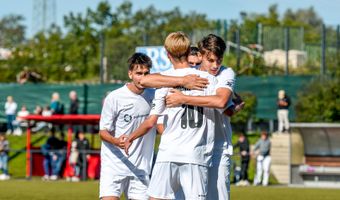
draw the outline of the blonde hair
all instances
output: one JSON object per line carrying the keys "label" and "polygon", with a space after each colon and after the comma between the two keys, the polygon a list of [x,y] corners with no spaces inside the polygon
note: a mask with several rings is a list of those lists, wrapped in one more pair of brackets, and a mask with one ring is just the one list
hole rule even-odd
{"label": "blonde hair", "polygon": [[184,32],[178,31],[179,32],[174,32],[169,34],[166,38],[164,44],[164,46],[167,52],[170,54],[172,58],[178,61],[186,61],[188,56],[190,52],[190,49],[191,43],[188,37]]}

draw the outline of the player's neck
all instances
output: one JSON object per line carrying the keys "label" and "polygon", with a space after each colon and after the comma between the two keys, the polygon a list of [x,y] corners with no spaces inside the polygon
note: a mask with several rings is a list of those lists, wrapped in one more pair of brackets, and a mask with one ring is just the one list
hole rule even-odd
{"label": "player's neck", "polygon": [[143,93],[144,89],[139,89],[141,88],[136,87],[136,85],[130,82],[131,83],[127,83],[126,85],[129,90],[134,93],[138,95],[142,93]]}
{"label": "player's neck", "polygon": [[189,68],[190,66],[188,62],[186,61],[182,61],[184,62],[172,62],[173,66],[174,69],[178,69]]}

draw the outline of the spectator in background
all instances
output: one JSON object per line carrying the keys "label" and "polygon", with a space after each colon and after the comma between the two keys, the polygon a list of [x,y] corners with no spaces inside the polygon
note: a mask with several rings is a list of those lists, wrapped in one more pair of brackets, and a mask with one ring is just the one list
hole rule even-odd
{"label": "spectator in background", "polygon": [[267,132],[261,132],[261,137],[257,142],[254,147],[253,152],[254,155],[257,155],[257,165],[256,174],[254,178],[254,185],[258,185],[261,183],[262,173],[263,175],[262,184],[263,186],[267,186],[268,184],[270,172],[271,157],[270,154],[271,143]]}
{"label": "spectator in background", "polygon": [[239,148],[239,151],[241,159],[241,166],[240,183],[239,181],[236,185],[242,186],[246,186],[249,185],[248,178],[248,170],[250,157],[249,150],[249,143],[247,138],[244,133],[241,133],[239,137],[238,141],[234,146],[234,148]]}
{"label": "spectator in background", "polygon": [[86,172],[86,167],[87,161],[90,157],[90,156],[86,151],[90,149],[89,141],[88,140],[85,136],[84,132],[79,132],[76,141],[76,148],[79,153],[76,165],[75,166],[75,177],[71,180],[74,181],[79,181],[79,178],[77,179],[79,176],[85,179],[87,177],[82,177],[83,171],[85,170]]}
{"label": "spectator in background", "polygon": [[72,91],[69,93],[70,103],[69,114],[78,114],[79,104],[79,102],[76,91]]}
{"label": "spectator in background", "polygon": [[45,144],[41,146],[42,154],[44,155],[43,166],[45,175],[43,176],[42,180],[57,180],[58,178],[58,168],[57,170],[58,155],[56,150],[58,149],[59,145],[59,139],[55,137],[55,136],[54,132],[50,132],[51,135],[50,135]]}
{"label": "spectator in background", "polygon": [[72,142],[71,147],[71,149],[69,157],[69,161],[68,159],[70,165],[73,169],[73,174],[69,174],[67,178],[67,181],[71,181],[78,182],[79,180],[79,170],[77,166],[78,156],[79,158],[79,152],[77,148],[77,141],[76,139]]}
{"label": "spectator in background", "polygon": [[50,108],[52,110],[52,114],[64,114],[64,105],[60,102],[60,98],[59,93],[55,92],[52,94]]}
{"label": "spectator in background", "polygon": [[[79,106],[79,102],[76,91],[72,90],[71,92],[70,90],[69,97],[70,101],[69,114],[77,115],[78,113]],[[80,130],[80,126],[78,125],[73,125],[72,128],[73,128],[73,132],[78,132]]]}
{"label": "spectator in background", "polygon": [[[45,131],[46,132],[52,128],[52,124],[42,121],[38,121],[40,122],[36,122],[35,127],[31,128],[32,132],[36,132],[40,131],[44,129]],[[52,115],[52,111],[51,111],[49,106],[45,106],[41,113],[42,116],[50,116]],[[36,108],[35,112],[36,114],[40,113],[40,111]],[[36,112],[37,111],[39,112]]]}
{"label": "spectator in background", "polygon": [[51,116],[53,113],[51,109],[50,110],[50,106],[45,106],[42,112],[42,116]]}
{"label": "spectator in background", "polygon": [[291,103],[290,100],[290,98],[286,95],[284,90],[280,90],[278,93],[278,97],[277,104],[278,108],[277,112],[278,122],[278,132],[280,133],[289,131],[289,118],[288,120],[289,112],[289,107]]}
{"label": "spectator in background", "polygon": [[[60,102],[60,98],[59,93],[55,92],[52,94],[50,108],[52,112],[52,115],[60,115],[64,114],[64,104]],[[61,125],[58,125],[59,130],[62,135],[63,135],[63,124],[59,124]],[[56,127],[54,124],[51,130],[53,132],[55,132]]]}
{"label": "spectator in background", "polygon": [[14,101],[12,96],[8,96],[5,105],[5,112],[7,120],[7,130],[6,134],[12,134],[14,130],[13,123],[13,122],[15,119],[16,112],[17,108],[17,103],[15,102]]}
{"label": "spectator in background", "polygon": [[2,170],[3,174],[0,175],[0,180],[8,180],[10,177],[8,173],[8,159],[9,147],[9,143],[4,134],[0,134],[0,170]]}
{"label": "spectator in background", "polygon": [[16,120],[12,122],[15,128],[13,134],[14,135],[21,136],[23,131],[22,132],[22,127],[28,127],[28,122],[22,117],[25,117],[29,115],[29,111],[27,109],[25,105],[23,105],[20,110],[17,114]]}
{"label": "spectator in background", "polygon": [[188,62],[191,67],[195,67],[201,64],[202,60],[202,55],[197,47],[190,47],[190,52],[188,58]]}
{"label": "spectator in background", "polygon": [[66,143],[64,134],[61,134],[56,148],[57,152],[56,150],[57,157],[56,164],[56,172],[58,176],[62,177],[62,171],[64,164],[64,162],[66,157],[67,145],[67,141]]}
{"label": "spectator in background", "polygon": [[37,105],[34,110],[33,113],[35,115],[42,115],[43,109],[40,105]]}

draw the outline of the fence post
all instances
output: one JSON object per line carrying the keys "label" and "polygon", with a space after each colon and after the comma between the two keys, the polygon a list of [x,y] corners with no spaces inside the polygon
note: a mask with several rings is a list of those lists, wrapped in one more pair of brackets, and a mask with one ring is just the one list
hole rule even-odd
{"label": "fence post", "polygon": [[289,75],[289,55],[290,43],[289,45],[290,41],[290,29],[289,27],[285,27],[285,49],[286,53],[285,64],[285,74],[286,76]]}
{"label": "fence post", "polygon": [[104,82],[104,62],[105,52],[104,54],[105,48],[105,39],[104,30],[102,30],[100,34],[100,84],[103,84]]}
{"label": "fence post", "polygon": [[227,20],[224,20],[224,39],[226,43],[228,40],[228,24]]}
{"label": "fence post", "polygon": [[147,33],[144,33],[143,36],[143,42],[144,46],[148,46],[149,42],[149,38]]}
{"label": "fence post", "polygon": [[336,44],[336,52],[338,67],[340,64],[340,25],[338,25],[337,28]]}
{"label": "fence post", "polygon": [[262,27],[262,23],[259,23],[257,26],[258,31],[257,32],[257,44],[261,45],[262,47],[262,34],[263,34],[262,30],[263,32]]}
{"label": "fence post", "polygon": [[304,27],[302,27],[304,26],[300,27],[300,39],[302,42],[301,43],[301,47],[300,47],[302,52],[303,50],[304,52],[305,47],[304,40]]}
{"label": "fence post", "polygon": [[83,161],[82,166],[83,166],[82,169],[82,180],[86,180],[87,170],[87,158],[86,156],[87,150],[81,150],[83,151],[82,154],[82,163]]}
{"label": "fence post", "polygon": [[87,84],[84,84],[83,87],[84,93],[83,95],[84,101],[83,114],[87,114],[88,106],[88,88],[89,88]]}
{"label": "fence post", "polygon": [[[84,93],[84,97],[83,95],[84,101],[83,114],[87,114],[88,112],[88,93],[89,87],[86,83],[83,85]],[[83,127],[83,131],[85,132],[87,131],[87,127],[84,123]]]}
{"label": "fence post", "polygon": [[240,58],[241,60],[240,55],[241,57],[240,52],[241,54],[240,49],[240,30],[239,27],[236,31],[236,36],[237,50],[236,49],[237,55],[237,69],[241,68],[240,67]]}
{"label": "fence post", "polygon": [[321,75],[325,75],[326,61],[326,28],[324,23],[322,26],[322,33],[321,50],[321,64],[320,73]]}
{"label": "fence post", "polygon": [[32,170],[32,161],[31,157],[32,159],[31,150],[31,132],[30,127],[27,128],[26,143],[26,177],[27,179],[31,179],[32,172],[31,168]]}
{"label": "fence post", "polygon": [[219,36],[221,36],[221,21],[218,19],[216,22],[216,34]]}

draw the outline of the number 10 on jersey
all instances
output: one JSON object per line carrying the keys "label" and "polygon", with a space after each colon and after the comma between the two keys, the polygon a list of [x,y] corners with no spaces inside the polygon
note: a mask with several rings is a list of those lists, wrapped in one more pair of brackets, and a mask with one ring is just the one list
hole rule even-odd
{"label": "number 10 on jersey", "polygon": [[181,127],[182,129],[186,129],[188,126],[188,124],[190,128],[199,128],[202,126],[203,120],[203,107],[194,106],[188,105],[182,105],[182,106],[185,110],[181,118]]}

